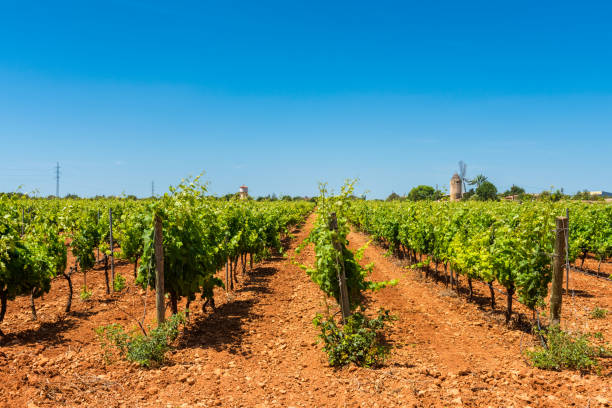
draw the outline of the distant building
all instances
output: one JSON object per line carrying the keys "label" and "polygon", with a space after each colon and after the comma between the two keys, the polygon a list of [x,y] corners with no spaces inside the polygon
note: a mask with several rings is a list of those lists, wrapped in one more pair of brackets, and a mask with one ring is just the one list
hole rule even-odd
{"label": "distant building", "polygon": [[240,199],[245,200],[248,198],[248,187],[243,185],[243,186],[240,187],[239,193]]}
{"label": "distant building", "polygon": [[606,198],[607,197],[612,197],[612,193],[611,192],[601,191],[593,191],[589,192],[591,196],[602,197]]}
{"label": "distant building", "polygon": [[462,182],[460,177],[456,172],[452,177],[450,181],[450,201],[457,201],[461,200],[462,196]]}

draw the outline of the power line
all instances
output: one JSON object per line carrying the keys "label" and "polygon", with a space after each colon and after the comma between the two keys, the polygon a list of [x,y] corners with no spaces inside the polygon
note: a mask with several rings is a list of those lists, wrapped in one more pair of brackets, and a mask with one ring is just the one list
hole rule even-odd
{"label": "power line", "polygon": [[56,197],[59,198],[59,184],[60,174],[59,170],[60,170],[59,162],[57,162],[55,170],[56,170]]}

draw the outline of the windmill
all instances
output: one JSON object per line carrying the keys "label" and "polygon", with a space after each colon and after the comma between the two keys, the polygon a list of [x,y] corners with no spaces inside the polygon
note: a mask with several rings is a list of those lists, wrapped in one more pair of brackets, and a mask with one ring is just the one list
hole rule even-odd
{"label": "windmill", "polygon": [[466,177],[467,164],[461,160],[458,162],[459,170],[459,176],[463,185],[463,188],[462,197],[466,190],[466,182],[465,175]]}

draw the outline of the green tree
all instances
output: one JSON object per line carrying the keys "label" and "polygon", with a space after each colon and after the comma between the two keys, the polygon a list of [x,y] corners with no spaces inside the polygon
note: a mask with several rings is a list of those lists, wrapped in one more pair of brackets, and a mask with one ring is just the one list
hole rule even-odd
{"label": "green tree", "polygon": [[464,200],[464,201],[469,199],[475,195],[475,191],[472,187],[471,189],[463,194],[462,200]]}
{"label": "green tree", "polygon": [[482,174],[479,174],[474,178],[468,181],[468,184],[471,185],[476,185],[478,189],[483,183],[487,181],[487,177]]}
{"label": "green tree", "polygon": [[430,186],[424,185],[420,185],[413,188],[409,193],[407,197],[410,201],[432,200],[438,200],[442,195],[441,191],[437,190]]}
{"label": "green tree", "polygon": [[233,199],[237,199],[239,198],[239,194],[237,193],[229,193],[221,197],[220,198],[224,200],[229,201]]}
{"label": "green tree", "polygon": [[539,194],[538,199],[546,201],[551,200],[551,192],[547,190],[544,190]]}
{"label": "green tree", "polygon": [[563,188],[560,189],[558,189],[553,193],[552,194],[551,199],[554,201],[558,201],[566,197],[565,196],[563,189]]}
{"label": "green tree", "polygon": [[386,201],[392,201],[399,200],[401,198],[397,193],[393,192],[386,198]]}
{"label": "green tree", "polygon": [[476,190],[477,199],[482,201],[495,200],[497,199],[497,189],[494,184],[488,181],[483,181],[480,185]]}
{"label": "green tree", "polygon": [[580,191],[578,191],[572,198],[576,200],[588,200],[592,197],[591,196],[588,190],[584,189],[586,190]]}
{"label": "green tree", "polygon": [[513,184],[510,189],[504,192],[503,194],[504,196],[519,195],[525,194],[525,190],[522,188]]}
{"label": "green tree", "polygon": [[564,194],[563,189],[558,189],[554,191],[553,190],[554,187],[552,185],[550,190],[545,190],[540,193],[539,198],[541,200],[548,201],[552,201],[556,202],[566,197]]}

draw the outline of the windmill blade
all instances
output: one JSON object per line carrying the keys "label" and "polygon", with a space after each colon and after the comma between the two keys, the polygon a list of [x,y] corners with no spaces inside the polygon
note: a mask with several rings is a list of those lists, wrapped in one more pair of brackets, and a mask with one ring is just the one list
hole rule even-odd
{"label": "windmill blade", "polygon": [[466,172],[467,164],[461,160],[458,164],[459,164],[459,174],[462,180],[465,178]]}

